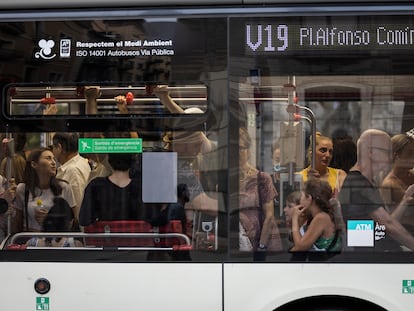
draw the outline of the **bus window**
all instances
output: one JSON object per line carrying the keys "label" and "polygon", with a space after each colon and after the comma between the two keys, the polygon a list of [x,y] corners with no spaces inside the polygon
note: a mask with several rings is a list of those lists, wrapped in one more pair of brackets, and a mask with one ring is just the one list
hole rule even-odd
{"label": "bus window", "polygon": [[[237,40],[232,41],[230,48],[231,59],[246,64],[243,76],[239,74],[238,66],[231,67],[232,84],[231,103],[240,107],[235,118],[242,125],[247,127],[255,144],[251,161],[258,167],[272,174],[279,194],[275,210],[288,250],[293,244],[288,238],[293,227],[283,227],[285,199],[290,192],[304,189],[306,179],[302,177],[306,169],[319,169],[318,174],[322,176],[328,172],[331,156],[325,157],[325,164],[315,163],[318,149],[308,152],[313,148],[312,141],[318,141],[318,136],[325,137],[332,147],[332,139],[345,137],[356,142],[366,129],[380,129],[390,137],[410,130],[412,126],[412,99],[412,75],[404,64],[409,63],[407,49],[409,44],[395,35],[400,34],[399,21],[391,17],[369,20],[365,17],[345,18],[340,16],[329,18],[307,17],[303,20],[284,18],[253,17],[249,19],[232,19],[231,32]],[[381,253],[381,240],[386,236],[391,240],[393,235],[369,216],[365,216],[371,225],[369,235],[371,251],[376,250]],[[343,223],[337,225],[343,227],[344,252],[356,253],[364,251],[364,242],[355,242],[348,217]],[[272,147],[275,143],[280,147],[280,154],[277,172],[273,172]],[[337,171],[344,176],[339,183],[333,182],[332,191],[340,198],[340,189],[346,173]],[[375,178],[378,188],[391,167]],[[412,240],[410,226],[405,226],[401,234]],[[339,209],[338,213],[344,216],[348,212]],[[320,167],[328,167],[324,174]],[[394,51],[391,46],[399,46]],[[385,72],[384,63],[389,70]],[[234,232],[239,229],[234,225]]]}
{"label": "bus window", "polygon": [[[2,23],[0,29],[2,39],[9,42],[14,55],[24,55],[2,61],[2,129],[6,147],[2,155],[5,161],[5,181],[15,177],[12,158],[17,151],[12,145],[22,133],[28,140],[22,151],[27,160],[32,150],[39,147],[57,149],[52,140],[55,134],[68,132],[78,134],[77,155],[88,161],[91,171],[85,187],[112,177],[114,170],[109,161],[112,155],[125,153],[137,158],[129,170],[129,176],[138,186],[131,195],[141,209],[135,220],[146,224],[130,225],[131,233],[148,235],[143,246],[151,245],[155,250],[166,243],[153,245],[153,241],[167,239],[162,234],[180,234],[189,249],[212,252],[218,249],[218,236],[226,232],[225,226],[219,234],[219,217],[223,217],[225,209],[225,179],[218,178],[225,173],[227,135],[218,129],[226,129],[225,102],[222,96],[225,92],[226,46],[226,20],[222,18],[207,19],[187,18],[76,19],[69,20],[40,20],[35,23],[21,21],[12,24]],[[131,221],[119,214],[100,213],[96,201],[93,216],[99,221]],[[36,197],[37,193],[28,192],[29,218],[36,201],[46,210],[51,207],[51,202],[43,198]],[[102,189],[95,197],[103,206],[109,202],[120,202],[113,192]],[[23,190],[24,186],[17,185],[17,200],[23,220],[26,216]],[[55,159],[57,170],[68,170],[70,157]],[[2,229],[5,235],[13,231],[9,225],[11,215],[4,215]],[[7,243],[17,244],[30,236],[23,232]],[[221,35],[216,37],[209,36],[212,24]],[[164,99],[174,103],[181,111],[172,111]],[[42,220],[38,218],[36,227],[36,231],[42,231]],[[82,214],[82,202],[75,208],[76,214]],[[114,234],[127,233],[128,230],[111,229]],[[83,239],[81,229],[76,227],[74,234]],[[99,234],[105,232],[104,225],[97,228]],[[28,183],[24,176],[18,183]],[[183,186],[188,195],[183,195]],[[69,186],[74,182],[67,179]]]}

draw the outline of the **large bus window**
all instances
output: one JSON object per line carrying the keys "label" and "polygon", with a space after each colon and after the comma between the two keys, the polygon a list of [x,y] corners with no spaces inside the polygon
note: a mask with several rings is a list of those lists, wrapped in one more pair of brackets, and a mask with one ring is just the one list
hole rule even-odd
{"label": "large bus window", "polygon": [[[27,193],[24,186],[28,181],[23,172],[18,175],[14,163],[17,153],[22,155],[22,172],[27,160],[37,167],[37,160],[31,161],[30,154],[40,148],[45,148],[51,168],[56,167],[58,179],[68,172],[72,154],[82,159],[78,168],[87,166],[90,170],[89,176],[80,180],[68,177],[63,188],[72,188],[74,199],[69,193],[64,197],[74,212],[73,239],[83,242],[83,248],[76,245],[76,249],[114,250],[123,248],[134,249],[141,253],[140,260],[192,260],[189,251],[214,253],[226,247],[225,205],[227,154],[226,76],[227,22],[225,18],[135,18],[129,19],[112,17],[108,19],[39,20],[0,24],[0,34],[10,52],[1,61],[2,106],[1,110],[3,146],[2,150],[4,187],[12,180],[17,183],[17,200],[21,221],[16,230],[12,214],[2,216],[2,235],[15,234],[4,241],[4,249],[29,249],[35,246],[27,240],[49,241],[60,236],[43,227],[44,216],[53,206],[53,199],[44,197],[37,184]],[[122,168],[133,159],[128,176],[133,182],[128,194],[108,183],[117,179],[119,169],[113,168],[116,158]],[[75,140],[67,145],[62,140],[67,136]],[[22,135],[27,139],[23,146],[17,143]],[[39,243],[47,249],[54,245]],[[36,210],[42,210],[44,214],[41,218]],[[62,228],[64,239],[69,233]]]}
{"label": "large bus window", "polygon": [[[272,175],[278,194],[274,205],[275,213],[286,252],[292,245],[292,226],[286,214],[286,199],[293,191],[303,191],[306,179],[302,175],[316,166],[309,149],[313,147],[312,140],[318,141],[318,136],[328,137],[331,143],[339,138],[352,140],[355,146],[361,134],[368,129],[380,129],[390,137],[411,130],[413,117],[411,94],[413,90],[410,54],[409,50],[412,44],[411,18],[377,17],[373,18],[364,16],[352,17],[333,16],[328,17],[280,18],[275,17],[239,18],[231,19],[230,33],[233,39],[230,44],[231,105],[238,106],[239,110],[233,110],[232,120],[241,126],[247,127],[253,141],[251,160],[256,167]],[[341,219],[337,226],[342,228],[343,253],[356,253],[366,250],[363,234],[355,240],[351,221]],[[375,250],[382,254],[381,240],[398,236],[367,216],[372,227],[365,233],[371,242],[370,251]],[[333,193],[339,192],[346,174],[344,170],[338,183],[332,186]],[[375,179],[377,187],[381,186],[381,181],[389,172],[390,167]],[[410,225],[405,225],[403,235],[408,236],[412,234]],[[341,218],[344,211],[337,206],[337,212]],[[272,159],[276,149],[279,153],[276,160]],[[357,158],[356,149],[350,157]],[[346,167],[347,173],[355,162]],[[234,223],[232,230],[240,231]],[[326,158],[329,166],[332,155]],[[403,245],[396,251],[405,251]],[[334,195],[341,198],[341,193]]]}

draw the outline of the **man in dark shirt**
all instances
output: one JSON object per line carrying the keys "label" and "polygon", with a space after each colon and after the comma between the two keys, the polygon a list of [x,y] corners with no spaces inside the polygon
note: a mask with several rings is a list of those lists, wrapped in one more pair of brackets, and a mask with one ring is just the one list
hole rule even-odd
{"label": "man in dark shirt", "polygon": [[[391,143],[390,136],[381,130],[369,129],[362,133],[357,143],[357,162],[348,174],[342,186],[339,196],[339,201],[341,202],[342,212],[345,223],[350,220],[374,220],[375,236],[374,247],[363,247],[359,248],[370,251],[375,250],[386,251],[401,250],[400,244],[414,251],[414,237],[388,212],[386,207],[382,201],[379,191],[379,187],[383,179],[386,175],[389,169],[391,162]],[[349,238],[348,240],[348,246],[358,246],[356,245],[349,245]],[[348,229],[348,238],[349,236],[349,227]]]}

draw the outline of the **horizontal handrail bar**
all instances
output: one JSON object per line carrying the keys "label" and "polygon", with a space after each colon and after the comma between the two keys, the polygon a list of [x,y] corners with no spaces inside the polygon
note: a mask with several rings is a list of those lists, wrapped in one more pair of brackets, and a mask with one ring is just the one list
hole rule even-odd
{"label": "horizontal handrail bar", "polygon": [[[51,87],[47,86],[37,87],[25,87],[19,86],[14,88],[16,92],[45,92],[49,93],[55,91],[55,92],[60,91],[77,91],[80,89],[77,87],[55,87],[51,86]],[[146,86],[135,86],[113,87],[108,87],[95,85],[87,86],[88,87],[99,87],[100,91],[110,90],[108,91],[123,90],[127,91],[130,90],[139,90],[146,91]],[[195,85],[193,86],[168,86],[168,89],[172,91],[175,90],[193,90],[204,89],[207,87],[204,85]]]}
{"label": "horizontal handrail bar", "polygon": [[[40,99],[27,98],[13,98],[12,100],[11,98],[11,103],[22,103],[27,104],[40,103]],[[54,99],[55,103],[70,103],[68,102],[77,103],[84,103],[86,99],[74,98],[65,98],[63,99]],[[173,98],[174,101],[205,101],[208,99],[205,97],[196,97],[188,98],[176,97],[178,98]],[[159,101],[159,99],[155,97],[150,97],[152,98],[135,98],[131,101],[136,102],[150,102]],[[113,102],[115,105],[115,101],[114,98],[100,98],[96,100],[98,101],[96,102]]]}
{"label": "horizontal handrail bar", "polygon": [[114,232],[104,233],[94,233],[72,232],[51,233],[49,232],[22,232],[12,235],[10,238],[9,244],[14,244],[17,239],[27,237],[31,238],[34,237],[71,237],[94,238],[116,238],[118,237],[135,238],[139,237],[144,238],[180,238],[184,240],[187,245],[191,245],[191,241],[185,234],[177,233],[141,233],[137,232],[125,233],[118,233]]}

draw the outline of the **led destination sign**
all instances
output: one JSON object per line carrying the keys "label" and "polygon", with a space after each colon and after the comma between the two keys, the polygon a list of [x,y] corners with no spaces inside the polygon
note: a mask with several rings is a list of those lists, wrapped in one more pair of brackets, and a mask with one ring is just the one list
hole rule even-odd
{"label": "led destination sign", "polygon": [[384,50],[393,49],[410,49],[414,48],[414,25],[388,25],[384,24],[363,26],[357,25],[333,24],[329,26],[319,26],[313,23],[309,26],[303,25],[300,26],[281,23],[262,22],[264,23],[245,23],[245,49],[248,54],[256,53],[261,54],[283,54],[288,52],[303,51],[321,51],[325,50],[330,51],[336,51],[354,49]]}

